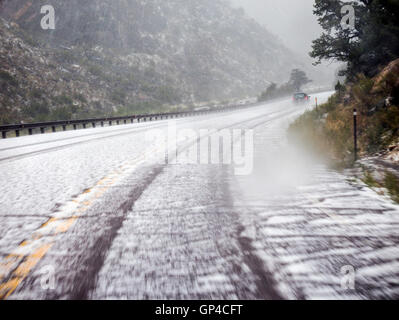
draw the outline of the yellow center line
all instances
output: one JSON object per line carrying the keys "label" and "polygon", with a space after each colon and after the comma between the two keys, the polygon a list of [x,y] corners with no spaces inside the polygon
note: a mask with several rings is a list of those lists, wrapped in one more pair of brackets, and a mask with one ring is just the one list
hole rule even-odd
{"label": "yellow center line", "polygon": [[[116,182],[122,178],[121,175],[126,171],[133,170],[144,161],[147,159],[147,155],[160,151],[158,148],[154,148],[125,164],[97,182],[94,187],[84,190],[82,194],[68,202],[77,207],[71,211],[76,212],[65,218],[59,211],[60,217],[53,217],[44,223],[32,234],[31,238],[20,243],[16,250],[32,245],[34,252],[30,254],[18,254],[12,253],[5,258],[0,264],[0,300],[6,299],[13,293],[32,270],[53,246],[56,235],[65,233],[74,226],[76,222],[83,213],[87,211],[94,201],[104,195]],[[35,250],[35,242],[39,241],[45,234],[48,236],[47,243],[37,243],[41,246]],[[88,196],[92,198],[87,199]],[[13,272],[13,268],[16,268]]]}
{"label": "yellow center line", "polygon": [[75,223],[78,218],[78,216],[74,216],[66,221],[62,224],[58,226],[55,232],[56,234],[61,233],[66,233]]}
{"label": "yellow center line", "polygon": [[0,284],[0,300],[7,299],[17,288],[22,281],[27,277],[30,272],[50,249],[53,243],[47,244],[38,249],[37,251],[27,257],[24,262],[19,265],[17,269],[13,272],[10,279],[6,283]]}

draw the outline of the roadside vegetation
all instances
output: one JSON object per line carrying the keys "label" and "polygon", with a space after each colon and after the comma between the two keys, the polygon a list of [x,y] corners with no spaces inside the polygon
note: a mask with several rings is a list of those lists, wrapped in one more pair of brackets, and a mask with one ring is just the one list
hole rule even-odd
{"label": "roadside vegetation", "polygon": [[393,174],[389,172],[388,172],[385,177],[385,179],[384,184],[389,193],[394,201],[398,203],[399,203],[399,178],[397,177]]}
{"label": "roadside vegetation", "polygon": [[[316,65],[324,60],[343,62],[346,67],[338,74],[347,80],[336,83],[336,92],[326,103],[311,111],[307,112],[291,125],[288,132],[289,140],[306,148],[310,152],[320,155],[334,168],[346,168],[354,165],[354,145],[353,110],[357,109],[358,135],[358,153],[360,157],[383,154],[399,148],[399,25],[395,22],[399,20],[399,3],[395,1],[369,0],[358,0],[350,3],[355,8],[356,22],[354,27],[346,28],[341,22],[341,9],[346,2],[340,1],[316,0],[314,13],[318,16],[320,24],[325,32],[313,42],[313,49],[310,55],[316,59]],[[372,188],[386,188],[394,201],[399,201],[399,179],[391,173],[385,173],[385,179],[375,180],[372,174],[365,169],[363,181]]]}
{"label": "roadside vegetation", "polygon": [[319,64],[322,60],[343,62],[346,67],[340,71],[340,75],[347,77],[344,83],[337,82],[336,92],[327,103],[312,111],[306,113],[291,126],[290,135],[292,139],[300,140],[306,145],[319,151],[335,162],[344,165],[350,165],[353,158],[354,149],[353,142],[353,108],[358,110],[358,123],[359,147],[360,155],[370,155],[387,149],[392,144],[396,144],[399,134],[399,38],[399,5],[399,1],[369,0],[358,0],[351,2],[356,18],[354,26],[349,26],[342,23],[341,9],[347,3],[343,1],[315,0],[314,12],[323,30],[322,34],[318,39],[314,40],[311,55],[316,60],[315,64]]}
{"label": "roadside vegetation", "polygon": [[386,171],[382,174],[373,175],[373,173],[370,169],[363,167],[363,176],[361,179],[366,185],[375,191],[379,194],[384,195],[389,195],[393,201],[399,204],[399,177],[392,173],[393,172]]}
{"label": "roadside vegetation", "polygon": [[353,129],[353,110],[357,108],[358,116],[358,151],[361,157],[385,151],[392,145],[396,144],[399,139],[399,84],[398,80],[399,72],[399,59],[387,66],[380,74],[373,78],[368,78],[363,75],[358,75],[354,83],[349,83],[345,86],[337,84],[337,91],[326,103],[311,111],[307,112],[292,124],[289,129],[289,136],[291,140],[301,144],[324,156],[333,164],[338,167],[346,167],[353,164],[354,156]]}
{"label": "roadside vegetation", "polygon": [[[19,47],[13,42],[9,42],[7,50],[13,53],[16,60],[14,64],[26,64],[26,70],[36,70],[28,77],[18,69],[13,69],[6,65],[0,67],[0,125],[36,122],[131,115],[148,113],[171,112],[183,107],[183,92],[172,77],[162,74],[148,60],[138,66],[134,64],[130,65],[111,49],[105,49],[100,52],[88,47],[65,47],[61,46],[56,48],[33,47],[30,43],[24,42]],[[13,39],[22,32],[20,28],[7,29],[0,24],[0,31],[6,32],[9,39]],[[38,57],[39,61],[25,59],[26,53],[33,50]]]}
{"label": "roadside vegetation", "polygon": [[364,173],[364,177],[362,180],[365,184],[371,188],[381,188],[382,186],[373,176],[371,172],[367,170],[365,170]]}

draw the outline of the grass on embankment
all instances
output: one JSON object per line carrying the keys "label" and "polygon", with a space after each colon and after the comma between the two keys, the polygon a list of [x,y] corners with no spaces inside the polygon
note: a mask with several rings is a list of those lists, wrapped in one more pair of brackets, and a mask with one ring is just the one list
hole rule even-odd
{"label": "grass on embankment", "polygon": [[384,185],[385,187],[388,191],[392,198],[395,202],[399,203],[399,179],[393,174],[389,172],[387,172],[385,178]]}
{"label": "grass on embankment", "polygon": [[354,83],[347,84],[333,95],[326,104],[320,106],[316,109],[307,112],[291,125],[289,129],[289,137],[290,141],[304,146],[313,152],[324,155],[335,166],[347,167],[353,164],[354,154],[353,131],[353,108],[358,110],[358,149],[360,156],[372,155],[378,152],[385,151],[392,144],[399,143],[399,59],[393,62],[378,75],[372,79],[359,75]]}
{"label": "grass on embankment", "polygon": [[386,171],[382,177],[376,179],[371,172],[367,169],[363,167],[363,178],[360,179],[369,187],[374,190],[378,193],[382,195],[389,195],[392,199],[394,201],[399,204],[399,178],[394,174],[392,172]]}

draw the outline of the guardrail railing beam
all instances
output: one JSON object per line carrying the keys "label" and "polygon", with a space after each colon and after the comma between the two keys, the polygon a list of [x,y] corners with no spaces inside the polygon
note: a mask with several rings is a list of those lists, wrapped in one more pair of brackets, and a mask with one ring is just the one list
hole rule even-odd
{"label": "guardrail railing beam", "polygon": [[0,126],[0,131],[3,139],[7,139],[7,132],[11,131],[15,131],[15,134],[18,138],[21,134],[21,131],[28,130],[28,135],[33,135],[35,129],[40,129],[40,133],[42,134],[46,133],[46,129],[51,127],[52,132],[56,132],[58,127],[62,127],[62,131],[66,131],[68,126],[73,126],[73,130],[77,130],[79,125],[80,126],[85,129],[89,123],[94,129],[99,122],[103,128],[108,121],[109,126],[113,126],[114,122],[118,125],[122,122],[126,125],[129,121],[133,124],[137,119],[137,123],[158,120],[183,118],[187,117],[207,115],[208,114],[225,112],[258,105],[257,104],[253,104],[242,106],[232,106],[224,108],[218,108],[211,110],[203,110],[172,113],[151,114],[130,116],[108,118],[88,119],[61,121],[48,122],[25,124],[17,124]]}

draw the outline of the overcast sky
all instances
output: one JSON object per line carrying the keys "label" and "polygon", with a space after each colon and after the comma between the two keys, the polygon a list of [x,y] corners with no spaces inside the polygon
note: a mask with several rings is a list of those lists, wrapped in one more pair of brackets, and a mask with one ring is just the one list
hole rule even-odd
{"label": "overcast sky", "polygon": [[264,25],[268,30],[278,36],[288,47],[301,53],[307,55],[311,48],[311,41],[317,38],[321,32],[321,28],[318,24],[317,19],[313,14],[313,8],[314,0],[231,0],[234,5],[244,8],[248,15],[254,18],[260,23]]}

